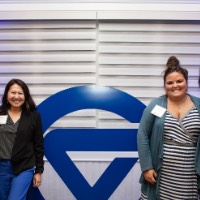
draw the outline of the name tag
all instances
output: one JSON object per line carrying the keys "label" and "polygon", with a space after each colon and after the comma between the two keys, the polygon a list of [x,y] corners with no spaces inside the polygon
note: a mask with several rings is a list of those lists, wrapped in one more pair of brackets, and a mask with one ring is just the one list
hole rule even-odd
{"label": "name tag", "polygon": [[6,115],[0,115],[0,124],[6,124],[8,116]]}
{"label": "name tag", "polygon": [[164,108],[160,106],[156,105],[152,110],[151,113],[158,117],[162,117],[166,111],[166,108]]}

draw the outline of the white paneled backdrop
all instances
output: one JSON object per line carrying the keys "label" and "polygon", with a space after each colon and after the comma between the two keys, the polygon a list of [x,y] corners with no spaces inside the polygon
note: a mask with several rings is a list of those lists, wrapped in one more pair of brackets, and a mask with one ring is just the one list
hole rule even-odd
{"label": "white paneled backdrop", "polygon": [[[145,17],[146,13],[123,12],[118,16],[116,12],[93,11],[87,12],[47,11],[43,13],[36,10],[28,12],[20,12],[0,10],[0,95],[2,95],[6,83],[12,78],[19,78],[25,81],[29,86],[37,105],[50,96],[61,90],[75,86],[95,84],[114,87],[124,91],[137,98],[147,105],[150,100],[163,94],[163,86],[162,73],[165,68],[164,66],[169,56],[174,55],[178,57],[183,67],[187,68],[189,72],[189,93],[200,97],[199,81],[200,61],[200,15],[196,11],[190,14],[177,12],[156,14],[152,12],[151,18]],[[82,110],[63,117],[53,124],[49,129],[70,127],[113,128],[123,128],[138,127],[138,124],[131,124],[118,116],[104,111],[92,110]],[[71,155],[72,159],[92,186],[113,159],[113,155],[98,155],[95,159],[93,155]],[[41,191],[46,200],[76,200],[66,187],[48,162],[46,160]],[[138,180],[140,173],[139,163],[137,163],[110,198],[110,200],[138,200],[140,193],[140,187]]]}

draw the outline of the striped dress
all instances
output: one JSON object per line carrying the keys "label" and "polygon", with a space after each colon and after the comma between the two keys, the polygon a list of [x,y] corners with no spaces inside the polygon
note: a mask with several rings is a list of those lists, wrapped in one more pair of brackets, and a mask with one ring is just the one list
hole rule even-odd
{"label": "striped dress", "polygon": [[[197,109],[193,107],[193,108],[188,111],[185,116],[180,119],[178,119],[171,114],[167,110],[164,126],[164,135],[163,158],[163,162],[160,173],[159,191],[160,195],[160,200],[197,200],[198,198],[197,179],[197,175],[195,171],[195,155],[197,139],[199,135],[200,131],[200,117]],[[141,199],[148,199],[146,195],[142,194]]]}

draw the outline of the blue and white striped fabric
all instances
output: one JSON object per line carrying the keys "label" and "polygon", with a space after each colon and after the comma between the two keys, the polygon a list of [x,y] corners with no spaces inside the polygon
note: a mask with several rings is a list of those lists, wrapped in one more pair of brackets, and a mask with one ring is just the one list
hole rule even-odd
{"label": "blue and white striped fabric", "polygon": [[[195,169],[195,158],[196,144],[200,131],[200,117],[198,112],[196,108],[192,108],[185,116],[180,119],[178,119],[171,114],[167,111],[165,120],[164,129],[164,136],[163,159],[163,163],[161,169],[159,186],[160,200],[198,200],[197,175]],[[148,198],[145,194],[141,194],[141,200],[147,200]]]}
{"label": "blue and white striped fabric", "polygon": [[[167,112],[165,121],[164,130],[165,130],[164,135],[164,141],[163,164],[161,169],[160,184],[160,199],[166,199],[164,200],[173,199],[179,200],[188,199],[198,199],[197,179],[197,175],[195,171],[195,158],[196,144],[200,131],[200,117],[198,112],[196,108],[192,108],[183,118],[179,119]],[[167,141],[174,141],[171,143]]]}

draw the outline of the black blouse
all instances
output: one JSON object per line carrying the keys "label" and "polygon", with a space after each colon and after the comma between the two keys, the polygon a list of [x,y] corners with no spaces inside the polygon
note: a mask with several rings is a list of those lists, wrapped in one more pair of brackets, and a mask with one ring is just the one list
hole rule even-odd
{"label": "black blouse", "polygon": [[12,152],[12,148],[13,148],[16,136],[18,126],[19,122],[19,120],[15,123],[14,123],[9,115],[5,115],[7,116],[7,120],[6,124],[0,124],[0,159],[4,159],[9,160],[11,159]]}

